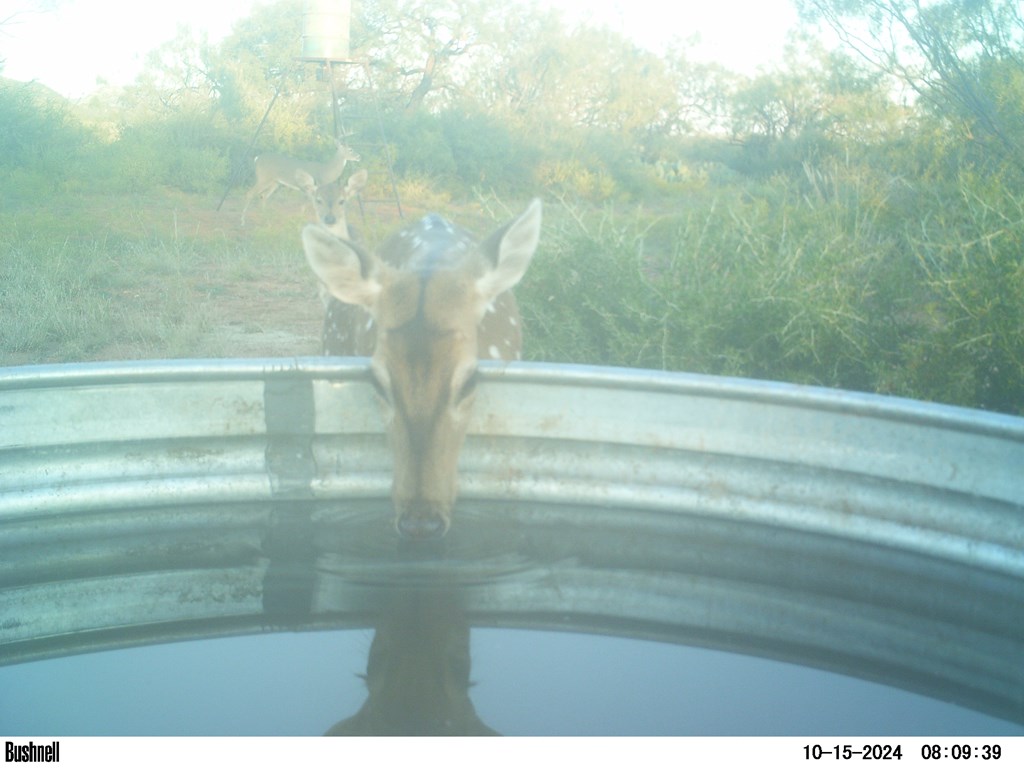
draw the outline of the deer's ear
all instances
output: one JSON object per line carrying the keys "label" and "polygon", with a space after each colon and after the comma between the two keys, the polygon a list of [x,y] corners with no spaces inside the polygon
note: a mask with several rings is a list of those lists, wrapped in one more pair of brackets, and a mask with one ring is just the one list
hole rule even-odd
{"label": "deer's ear", "polygon": [[310,224],[303,229],[302,240],[307,260],[314,272],[332,295],[344,303],[358,305],[372,310],[381,291],[377,259],[354,244],[338,238],[320,225]]}
{"label": "deer's ear", "polygon": [[542,204],[538,197],[530,203],[524,212],[489,237],[481,247],[493,266],[477,282],[477,287],[485,303],[490,303],[499,295],[515,286],[524,275],[536,250],[540,238]]}
{"label": "deer's ear", "polygon": [[304,170],[296,169],[294,176],[295,180],[299,188],[311,196],[316,189],[316,182],[313,176]]}

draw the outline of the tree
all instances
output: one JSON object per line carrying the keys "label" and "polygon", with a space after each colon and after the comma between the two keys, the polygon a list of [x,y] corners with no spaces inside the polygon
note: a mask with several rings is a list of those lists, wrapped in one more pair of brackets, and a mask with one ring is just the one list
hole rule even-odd
{"label": "tree", "polygon": [[210,109],[218,94],[218,84],[209,70],[210,48],[204,37],[197,36],[189,27],[180,26],[174,38],[147,54],[145,66],[134,83],[125,89],[121,104],[131,113],[140,112],[152,115],[168,114],[187,108]]}
{"label": "tree", "polygon": [[959,130],[964,138],[982,149],[972,159],[987,163],[987,156],[1024,170],[1024,20],[1018,0],[812,0],[796,0],[804,19],[826,23],[855,51],[912,90],[940,118]]}
{"label": "tree", "polygon": [[20,83],[0,78],[0,199],[24,200],[51,194],[77,171],[82,151],[90,142],[90,136],[71,112],[65,99],[45,86],[37,83]]}
{"label": "tree", "polygon": [[440,107],[459,99],[466,86],[460,68],[461,62],[473,55],[494,19],[506,10],[484,0],[367,0],[355,6],[352,35],[355,58],[367,62],[375,87],[391,92],[407,114],[426,107]]}
{"label": "tree", "polygon": [[499,114],[533,133],[547,129],[553,138],[564,137],[568,127],[605,131],[615,135],[631,147],[639,145],[651,131],[673,131],[680,125],[683,110],[675,78],[681,62],[674,62],[675,70],[665,59],[638,47],[616,30],[583,24],[569,30],[557,10],[535,8],[521,14],[505,14],[486,42],[488,55],[475,58],[471,75],[476,100],[484,110]]}
{"label": "tree", "polygon": [[219,108],[229,123],[244,126],[248,135],[256,129],[275,95],[274,107],[268,117],[264,131],[268,137],[262,144],[293,150],[319,143],[318,136],[331,133],[325,129],[327,112],[323,86],[315,82],[312,66],[297,59],[301,51],[303,0],[280,0],[270,5],[257,5],[251,15],[239,21],[230,35],[208,54],[208,70],[219,98]]}
{"label": "tree", "polygon": [[890,140],[904,115],[888,95],[885,79],[880,73],[867,71],[844,52],[826,50],[817,42],[804,40],[788,45],[783,67],[742,81],[736,86],[731,98],[732,138],[746,149],[748,163],[755,163],[746,170],[770,173],[840,149],[844,152]]}

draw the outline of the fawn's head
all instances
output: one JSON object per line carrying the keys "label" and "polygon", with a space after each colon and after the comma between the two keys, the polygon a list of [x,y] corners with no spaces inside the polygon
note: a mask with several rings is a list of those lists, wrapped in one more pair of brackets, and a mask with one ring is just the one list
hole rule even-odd
{"label": "fawn's head", "polygon": [[535,199],[524,212],[479,244],[437,215],[428,216],[390,239],[377,253],[371,253],[315,224],[303,230],[303,245],[311,267],[335,299],[365,308],[377,330],[371,365],[372,380],[384,407],[394,462],[392,493],[398,531],[410,537],[442,536],[450,526],[457,489],[457,463],[475,395],[477,363],[482,343],[480,327],[486,315],[489,327],[508,328],[515,343],[484,343],[485,356],[515,359],[519,354],[518,316],[501,317],[505,307],[516,307],[502,295],[522,279],[539,241],[542,203]]}

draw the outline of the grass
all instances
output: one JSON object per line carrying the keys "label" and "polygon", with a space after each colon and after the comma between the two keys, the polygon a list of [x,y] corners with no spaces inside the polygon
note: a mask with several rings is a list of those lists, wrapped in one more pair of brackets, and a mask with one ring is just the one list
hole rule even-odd
{"label": "grass", "polygon": [[[61,201],[61,216],[53,216],[53,209],[28,208],[0,214],[0,303],[5,321],[0,326],[0,365],[121,358],[188,357],[230,352],[217,342],[216,325],[259,320],[269,292],[287,300],[307,294],[315,300],[315,288],[300,254],[295,221],[251,236],[236,230],[234,213],[216,216],[208,200],[195,200],[169,191],[154,191],[142,199],[137,196],[82,198]],[[241,308],[242,318],[225,318],[225,304]],[[282,306],[279,313],[288,315],[288,306]],[[303,352],[316,351],[312,343]]]}
{"label": "grass", "polygon": [[[523,309],[528,359],[667,369],[772,379],[895,394],[1018,413],[1024,412],[1024,195],[966,179],[943,196],[934,189],[895,193],[879,175],[839,164],[805,171],[804,177],[723,183],[657,200],[657,207],[608,203],[603,206],[548,199],[540,248],[517,294]],[[238,190],[218,213],[216,195],[192,195],[161,188],[134,195],[50,195],[46,205],[6,208],[0,215],[0,365],[140,358],[316,355],[322,312],[297,236],[308,214],[299,196],[280,193],[265,207],[250,212],[248,228],[237,225],[243,195]],[[523,205],[480,194],[477,202],[458,206],[435,194],[402,200],[409,221],[433,205],[480,236],[518,212]],[[369,244],[378,242],[401,224],[394,206],[373,203],[352,217]]]}
{"label": "grass", "polygon": [[547,219],[540,251],[519,293],[529,337],[528,357],[762,378],[905,396],[1024,414],[1024,282],[1022,197],[1007,191],[953,208],[935,207],[947,217],[924,233],[914,229],[921,217],[893,218],[891,193],[884,180],[855,168],[837,166],[796,179],[776,178],[766,183],[717,188],[656,212],[564,208]]}
{"label": "grass", "polygon": [[26,355],[39,352],[44,359],[70,360],[90,358],[108,347],[129,345],[142,354],[183,346],[203,328],[204,316],[202,299],[190,287],[182,272],[196,255],[189,247],[174,247],[165,243],[117,242],[110,238],[93,241],[41,241],[7,245],[2,278],[6,321],[0,332],[0,347],[7,353]]}

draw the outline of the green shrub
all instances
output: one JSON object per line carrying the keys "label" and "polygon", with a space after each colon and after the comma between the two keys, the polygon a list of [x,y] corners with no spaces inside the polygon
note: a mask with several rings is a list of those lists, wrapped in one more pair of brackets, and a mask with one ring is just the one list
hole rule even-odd
{"label": "green shrub", "polygon": [[913,395],[1024,415],[1024,194],[1001,186],[996,179],[965,174],[960,179],[958,199],[945,200],[911,233],[910,242],[918,259],[929,296],[920,309],[927,319],[929,333],[907,343],[907,375]]}
{"label": "green shrub", "polygon": [[538,153],[512,134],[505,124],[490,116],[477,112],[451,108],[438,116],[444,138],[453,159],[458,180],[465,185],[500,189],[505,195],[529,193],[533,178],[532,171],[537,161]]}
{"label": "green shrub", "polygon": [[91,140],[89,134],[70,114],[65,103],[56,95],[40,86],[16,83],[0,79],[0,198],[9,206],[52,194],[77,172],[83,149]]}
{"label": "green shrub", "polygon": [[584,221],[582,215],[549,217],[541,251],[522,288],[530,330],[530,357],[755,377],[871,390],[897,336],[892,326],[901,313],[884,287],[897,270],[893,243],[870,224],[878,199],[845,200],[824,192],[816,200],[778,182],[762,196],[708,195],[679,212],[654,221],[638,216],[624,221],[609,209],[596,221]]}
{"label": "green shrub", "polygon": [[231,144],[203,114],[182,113],[166,119],[125,127],[117,140],[99,149],[90,157],[91,173],[90,183],[95,181],[110,192],[140,192],[162,184],[187,192],[201,193],[222,189],[230,167],[229,154]]}
{"label": "green shrub", "polygon": [[450,183],[455,175],[457,166],[438,119],[434,116],[424,112],[417,112],[410,115],[395,115],[387,118],[387,139],[393,148],[394,171],[401,176],[425,176],[434,180]]}

